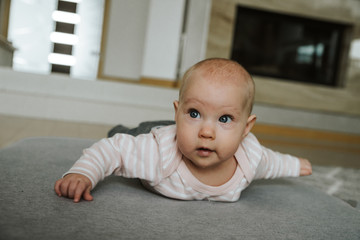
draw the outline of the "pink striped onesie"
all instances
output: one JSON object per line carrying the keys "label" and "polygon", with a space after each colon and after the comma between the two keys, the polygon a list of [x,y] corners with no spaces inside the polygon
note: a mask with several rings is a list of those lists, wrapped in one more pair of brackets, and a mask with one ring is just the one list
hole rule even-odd
{"label": "pink striped onesie", "polygon": [[298,158],[276,152],[261,146],[254,135],[250,133],[241,143],[235,155],[238,165],[234,174],[230,180],[221,186],[209,186],[201,182],[192,175],[190,171],[182,160],[182,153],[177,149],[176,134],[176,125],[173,125],[164,127],[152,129],[151,133],[147,134],[142,134],[135,137],[124,134],[117,134],[111,138],[103,139],[89,148],[84,150],[83,154],[70,170],[65,175],[69,173],[78,173],[86,176],[91,180],[93,189],[99,181],[112,174],[130,178],[140,178],[146,187],[167,197],[184,200],[204,200],[233,202],[238,200],[242,191],[249,185],[252,180],[263,178],[272,178],[292,176],[299,176],[300,167]]}

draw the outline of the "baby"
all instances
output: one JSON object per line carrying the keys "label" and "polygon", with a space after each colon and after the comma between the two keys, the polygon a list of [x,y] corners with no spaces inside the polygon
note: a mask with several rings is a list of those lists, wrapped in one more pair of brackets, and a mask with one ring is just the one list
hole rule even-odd
{"label": "baby", "polygon": [[140,178],[145,187],[167,197],[184,200],[204,200],[233,202],[238,200],[242,191],[255,179],[310,175],[312,171],[311,165],[308,160],[278,153],[261,146],[255,137],[250,131],[255,124],[256,116],[251,114],[255,89],[254,83],[248,72],[239,64],[231,60],[217,58],[202,61],[196,64],[185,73],[179,93],[179,100],[174,103],[176,125],[156,128],[152,129],[151,133],[139,135],[135,137],[124,134],[116,134],[113,138],[104,139],[85,150],[82,156],[64,176],[56,182],[55,189],[56,195],[70,198],[77,202],[82,198],[86,200],[92,200],[91,191],[99,181],[112,174],[130,178]]}

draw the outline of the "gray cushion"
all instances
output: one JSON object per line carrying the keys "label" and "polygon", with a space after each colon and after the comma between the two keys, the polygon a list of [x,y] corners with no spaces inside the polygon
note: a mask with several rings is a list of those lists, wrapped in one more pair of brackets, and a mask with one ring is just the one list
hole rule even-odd
{"label": "gray cushion", "polygon": [[34,138],[21,141],[0,151],[0,239],[360,239],[360,212],[344,202],[310,187],[289,179],[270,180],[254,182],[242,195],[237,203],[229,203],[198,201],[181,201],[166,198],[147,191],[141,185],[138,180],[111,176],[99,184],[93,192],[94,201],[75,204],[70,199],[60,198],[53,191],[54,182],[67,170],[80,155],[83,148],[90,146],[94,141],[90,140],[59,138]]}

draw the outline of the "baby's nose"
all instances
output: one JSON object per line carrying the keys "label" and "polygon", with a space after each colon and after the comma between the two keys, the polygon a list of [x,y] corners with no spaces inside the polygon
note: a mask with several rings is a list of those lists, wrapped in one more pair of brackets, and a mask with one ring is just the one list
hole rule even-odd
{"label": "baby's nose", "polygon": [[199,136],[200,138],[215,139],[216,135],[215,133],[215,129],[213,125],[212,127],[212,124],[206,123],[207,124],[203,124],[199,132]]}

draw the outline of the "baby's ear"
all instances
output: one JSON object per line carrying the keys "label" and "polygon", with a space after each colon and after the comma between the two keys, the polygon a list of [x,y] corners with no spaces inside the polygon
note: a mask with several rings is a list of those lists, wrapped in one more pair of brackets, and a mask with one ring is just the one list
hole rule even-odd
{"label": "baby's ear", "polygon": [[175,113],[176,114],[178,110],[179,100],[178,102],[177,100],[173,102]]}
{"label": "baby's ear", "polygon": [[248,134],[251,130],[255,124],[256,120],[256,115],[252,114],[254,115],[250,115],[248,118],[245,130],[244,131],[243,137],[247,136]]}
{"label": "baby's ear", "polygon": [[179,103],[177,100],[173,102],[175,114],[175,122],[177,119],[177,115]]}

